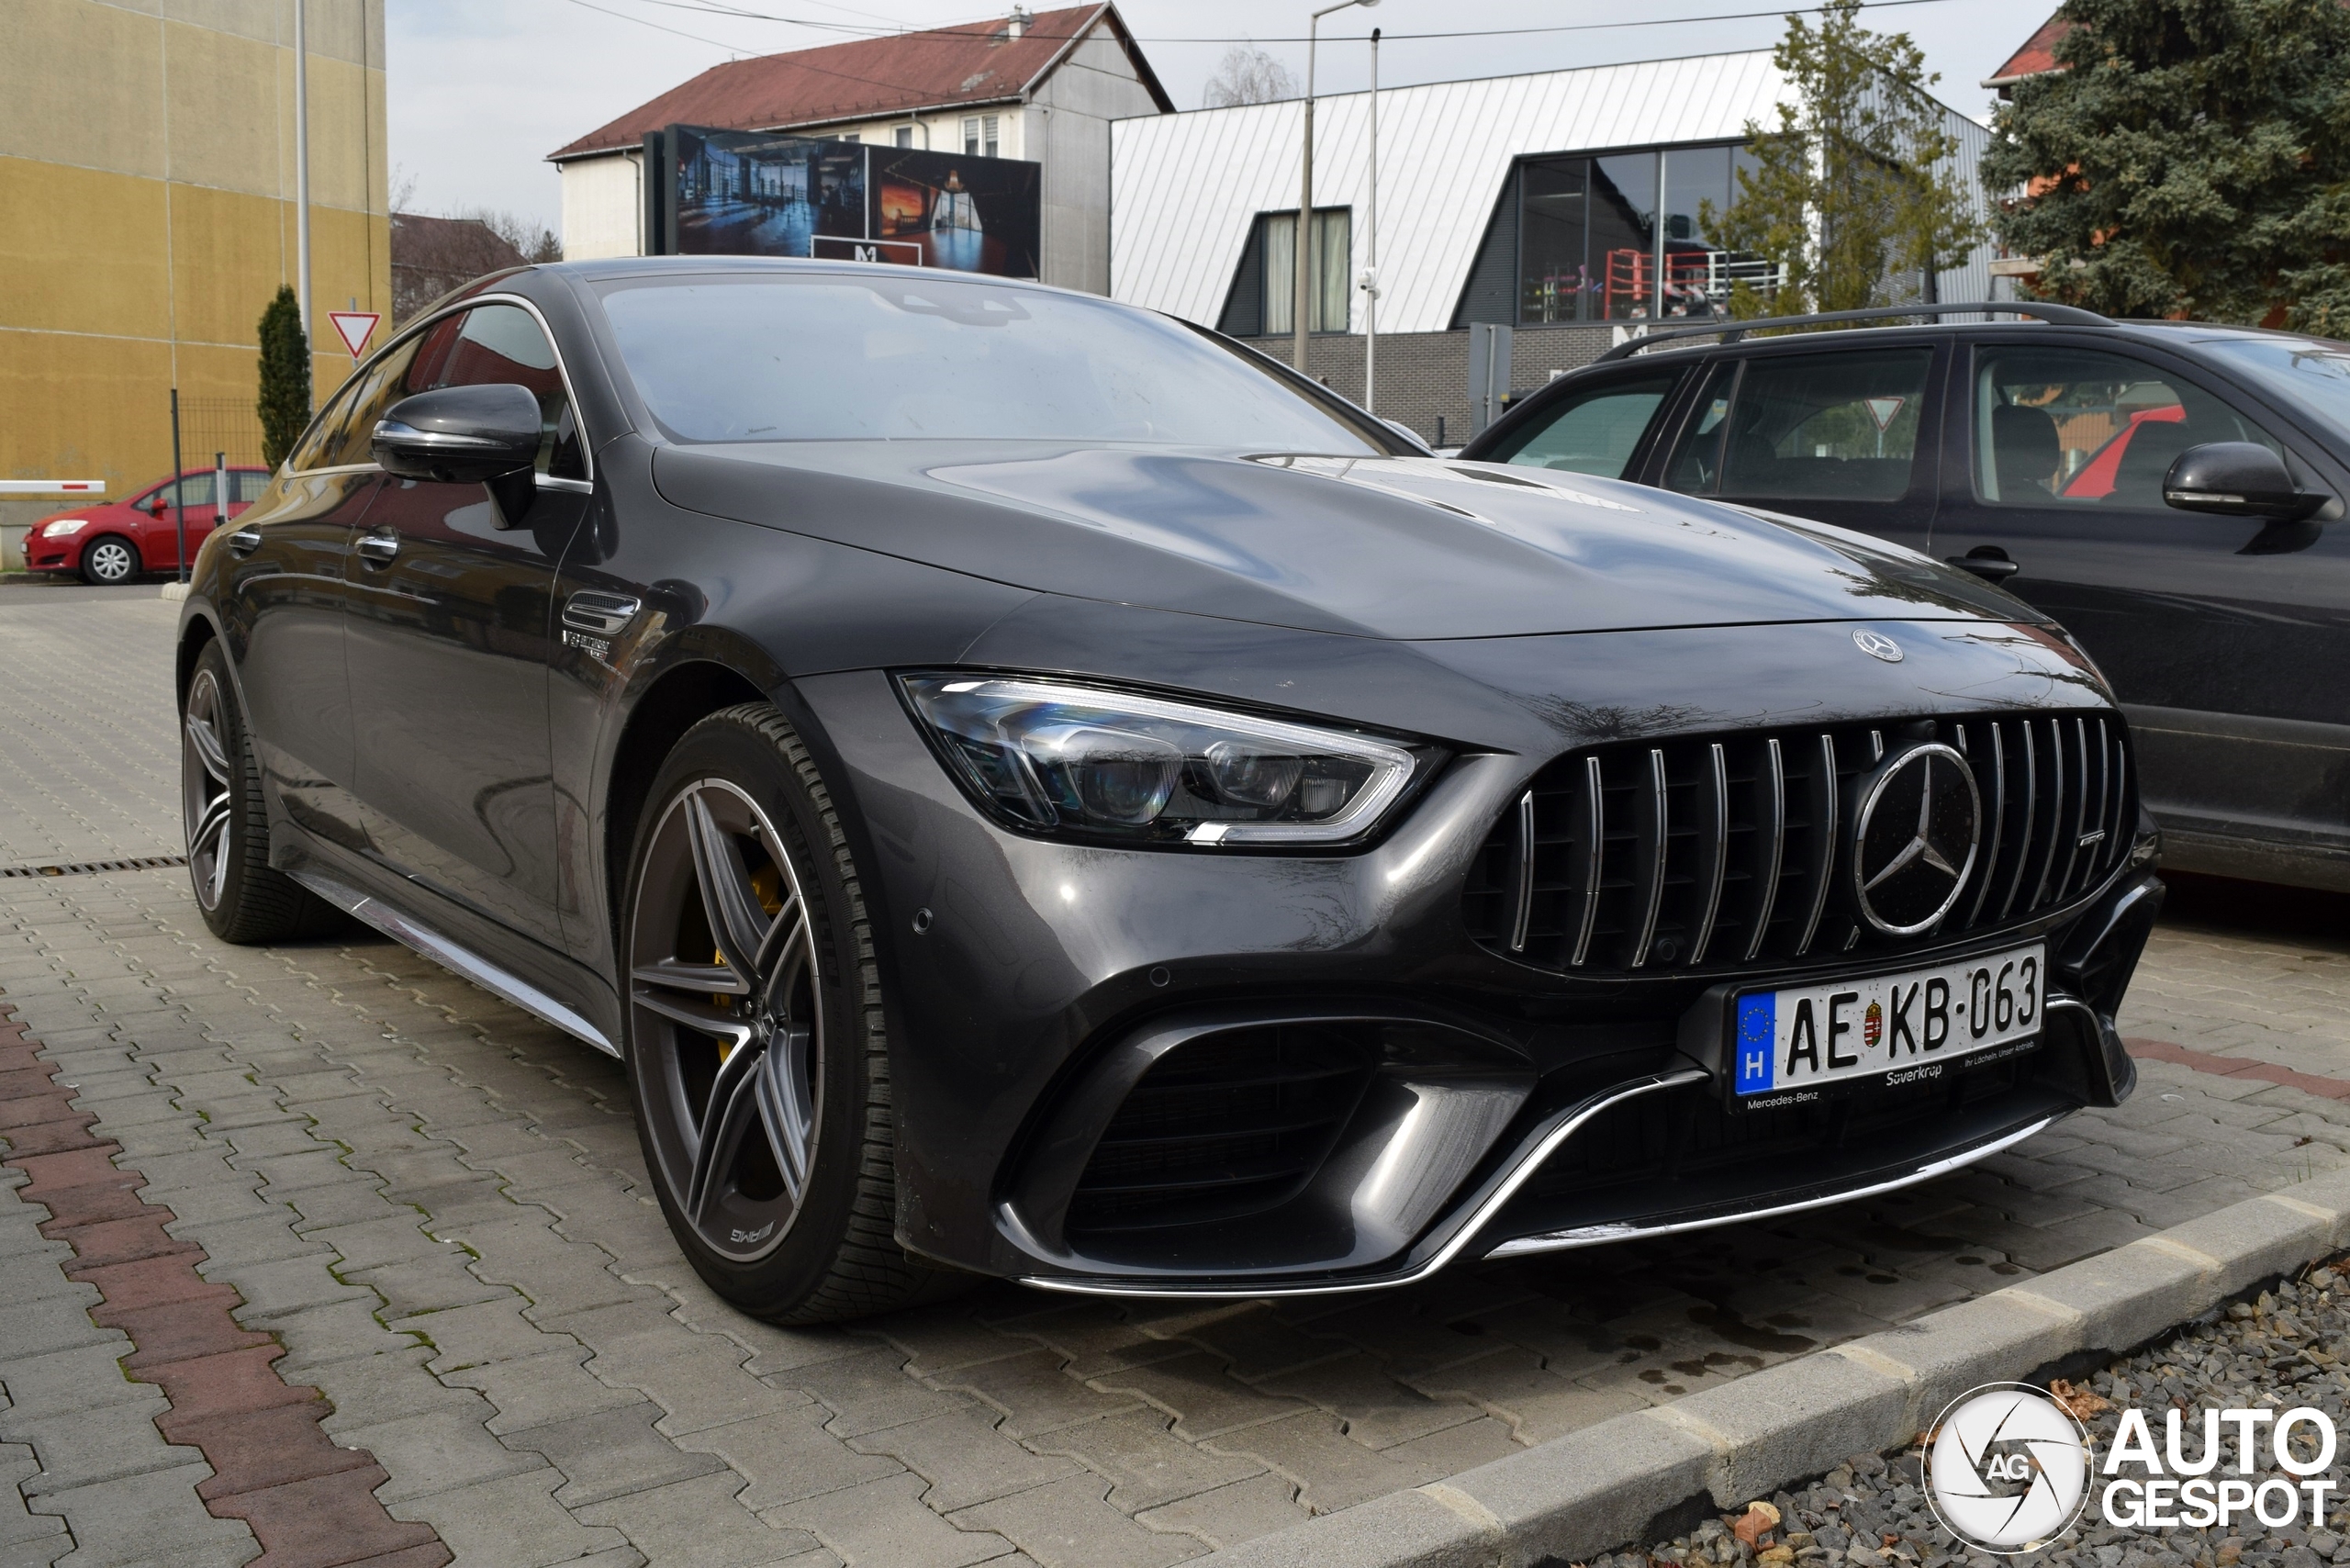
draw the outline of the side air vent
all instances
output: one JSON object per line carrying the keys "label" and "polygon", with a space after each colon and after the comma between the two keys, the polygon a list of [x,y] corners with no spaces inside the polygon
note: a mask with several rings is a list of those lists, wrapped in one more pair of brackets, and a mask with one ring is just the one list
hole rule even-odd
{"label": "side air vent", "polygon": [[[1623,745],[1572,754],[1549,764],[1491,831],[1470,874],[1462,909],[1472,937],[1492,952],[1566,973],[1738,971],[1809,957],[1900,949],[2013,923],[2078,898],[2110,874],[2127,852],[2138,813],[2124,729],[2109,713],[1899,721]],[[1954,906],[1935,928],[1904,938],[1886,937],[1851,914],[1849,838],[1855,786],[1889,751],[1931,741],[1956,748],[1974,773],[1980,802],[1980,846]]]}
{"label": "side air vent", "polygon": [[1085,1235],[1233,1219],[1273,1207],[1295,1196],[1323,1165],[1379,1064],[1377,1039],[1360,1032],[1312,1024],[1281,1024],[1216,1034],[1179,1046],[1159,1059],[1127,1095],[1096,1146],[1069,1204],[1067,1228],[1073,1240]]}

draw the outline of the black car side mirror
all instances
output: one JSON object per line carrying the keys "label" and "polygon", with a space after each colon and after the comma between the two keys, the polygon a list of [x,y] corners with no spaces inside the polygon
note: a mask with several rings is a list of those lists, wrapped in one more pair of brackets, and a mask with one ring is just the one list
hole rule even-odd
{"label": "black car side mirror", "polygon": [[532,468],[543,437],[539,401],[528,388],[511,383],[452,386],[413,395],[393,405],[376,425],[370,441],[375,458],[386,473],[406,478],[451,483],[489,482]]}
{"label": "black car side mirror", "polygon": [[2281,456],[2264,445],[2244,442],[2221,442],[2190,447],[2175,460],[2164,479],[2164,500],[2173,508],[2217,515],[2293,522],[2311,516],[2333,498],[2323,493],[2299,490]]}

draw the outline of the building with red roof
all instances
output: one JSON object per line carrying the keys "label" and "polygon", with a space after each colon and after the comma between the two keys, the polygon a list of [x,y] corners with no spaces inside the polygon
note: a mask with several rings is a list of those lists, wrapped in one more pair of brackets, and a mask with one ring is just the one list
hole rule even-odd
{"label": "building with red roof", "polygon": [[718,65],[581,136],[549,155],[563,175],[565,253],[573,258],[645,253],[643,147],[646,135],[676,124],[731,130],[774,131],[1037,162],[1040,165],[1043,279],[1105,294],[1109,286],[1110,122],[1118,118],[1172,112],[1174,106],[1113,5],[1103,3],[1034,13],[1016,6],[1005,17],[958,26],[871,38]]}
{"label": "building with red roof", "polygon": [[2047,19],[2016,52],[1980,84],[1997,91],[2003,99],[2010,97],[2012,85],[2025,78],[2062,69],[2053,53],[2056,45],[2071,31],[2073,24],[2059,14]]}

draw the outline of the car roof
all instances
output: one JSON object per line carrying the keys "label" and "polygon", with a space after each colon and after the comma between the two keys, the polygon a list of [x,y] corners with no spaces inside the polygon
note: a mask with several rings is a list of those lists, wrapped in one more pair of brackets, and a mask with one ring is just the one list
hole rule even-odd
{"label": "car roof", "polygon": [[[1747,350],[1943,337],[1961,331],[1997,333],[2026,341],[2053,330],[2112,335],[2128,340],[2176,345],[2249,338],[2277,338],[2304,342],[2328,342],[2312,334],[2232,324],[2166,319],[2120,319],[2100,322],[2049,322],[2034,320],[1945,320],[1883,326],[1853,326],[1742,338],[1730,342],[1697,338],[1595,363],[1593,366],[1686,362],[1728,350]],[[1725,323],[1723,331],[1736,331],[1736,323]]]}
{"label": "car roof", "polygon": [[1045,284],[1039,280],[881,263],[865,263],[828,258],[790,258],[737,255],[685,256],[664,255],[542,263],[531,270],[564,275],[589,284],[652,275],[720,275],[767,273],[787,275],[834,274],[870,276],[905,282],[909,279],[944,276],[954,281],[981,283],[1054,294],[1075,295],[1096,303],[1116,303],[1096,294]]}

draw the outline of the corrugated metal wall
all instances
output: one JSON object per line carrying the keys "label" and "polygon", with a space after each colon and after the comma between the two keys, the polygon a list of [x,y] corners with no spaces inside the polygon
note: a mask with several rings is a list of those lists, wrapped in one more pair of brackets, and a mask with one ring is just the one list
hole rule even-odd
{"label": "corrugated metal wall", "polygon": [[[1514,205],[1504,214],[1501,198],[1518,155],[1739,139],[1749,122],[1772,123],[1785,82],[1763,50],[1387,89],[1380,94],[1381,331],[1444,331],[1465,304],[1462,319],[1508,319],[1513,300],[1463,300],[1472,267],[1484,249],[1516,246]],[[1111,291],[1113,297],[1202,323],[1216,322],[1238,271],[1255,215],[1298,206],[1302,103],[1292,101],[1117,121],[1112,128]],[[1367,260],[1368,94],[1317,99],[1315,206],[1354,209],[1354,272]],[[1987,248],[1937,277],[1943,300],[1988,297]],[[1961,175],[1970,185],[1988,132],[1953,111],[1950,120],[1962,143]]]}

